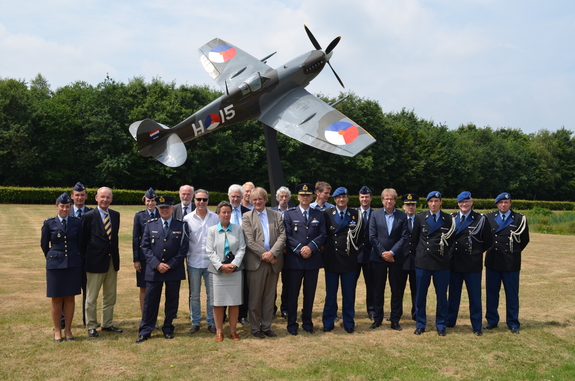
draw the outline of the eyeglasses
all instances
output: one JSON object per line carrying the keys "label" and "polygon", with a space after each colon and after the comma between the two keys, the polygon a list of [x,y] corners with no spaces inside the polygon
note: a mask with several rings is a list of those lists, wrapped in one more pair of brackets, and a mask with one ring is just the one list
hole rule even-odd
{"label": "eyeglasses", "polygon": [[199,202],[208,202],[209,199],[207,198],[196,198],[195,200]]}

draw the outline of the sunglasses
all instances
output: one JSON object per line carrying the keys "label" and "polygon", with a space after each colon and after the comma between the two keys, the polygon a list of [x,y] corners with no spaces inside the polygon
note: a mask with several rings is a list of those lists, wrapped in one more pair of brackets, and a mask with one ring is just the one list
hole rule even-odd
{"label": "sunglasses", "polygon": [[194,200],[201,202],[208,202],[209,199],[207,198],[197,198]]}

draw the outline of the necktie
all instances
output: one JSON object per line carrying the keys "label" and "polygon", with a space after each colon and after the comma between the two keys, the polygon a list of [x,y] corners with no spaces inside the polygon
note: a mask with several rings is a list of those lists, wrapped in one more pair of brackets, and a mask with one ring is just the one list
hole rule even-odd
{"label": "necktie", "polygon": [[465,215],[462,215],[461,218],[461,223],[462,225],[465,221],[465,217],[466,219]]}
{"label": "necktie", "polygon": [[164,232],[167,232],[168,228],[168,221],[164,221]]}
{"label": "necktie", "polygon": [[305,210],[303,214],[304,218],[304,220],[307,224],[308,219],[307,216],[307,210]]}
{"label": "necktie", "polygon": [[344,217],[344,213],[342,210],[340,213],[340,217],[343,222]]}
{"label": "necktie", "polygon": [[64,231],[68,230],[67,229],[67,221],[66,219],[62,219],[62,223]]}
{"label": "necktie", "polygon": [[259,215],[260,221],[262,225],[262,229],[264,233],[264,248],[269,251],[270,250],[269,237],[269,228],[267,222],[267,216],[262,212],[263,213],[258,213]]}
{"label": "necktie", "polygon": [[502,216],[502,221],[504,224],[506,216],[505,214],[504,214],[502,214],[501,218]]}
{"label": "necktie", "polygon": [[187,213],[188,206],[184,206],[183,211],[183,217],[184,217],[186,216],[188,212]]}
{"label": "necktie", "polygon": [[108,212],[104,212],[105,217],[104,220],[104,227],[109,240],[111,240],[112,236],[111,222],[110,219],[109,214]]}
{"label": "necktie", "polygon": [[367,211],[363,211],[363,218],[366,222],[368,218],[367,214]]}
{"label": "necktie", "polygon": [[155,218],[155,214],[152,210],[152,212],[150,212],[150,217],[151,219]]}
{"label": "necktie", "polygon": [[412,231],[413,229],[413,217],[409,217],[408,220],[409,220],[408,225],[409,223],[409,230]]}
{"label": "necktie", "polygon": [[437,218],[436,214],[433,214],[433,217],[434,223],[437,222]]}
{"label": "necktie", "polygon": [[239,219],[239,212],[237,208],[234,208],[233,211],[233,219],[232,223],[238,225],[240,224]]}
{"label": "necktie", "polygon": [[76,213],[76,217],[81,218],[82,214],[82,209],[78,209]]}

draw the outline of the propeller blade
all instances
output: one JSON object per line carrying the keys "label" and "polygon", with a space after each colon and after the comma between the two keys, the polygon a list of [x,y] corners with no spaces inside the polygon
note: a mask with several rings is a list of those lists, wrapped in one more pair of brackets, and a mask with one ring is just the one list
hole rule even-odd
{"label": "propeller blade", "polygon": [[337,74],[333,68],[330,62],[329,61],[327,62],[331,69],[333,73],[343,88],[345,88],[345,87],[339,76]]}
{"label": "propeller blade", "polygon": [[318,42],[311,32],[308,27],[304,24],[304,27],[307,34],[313,45],[316,50],[320,50],[322,49]]}
{"label": "propeller blade", "polygon": [[341,36],[338,36],[329,44],[325,52],[326,55],[330,53],[337,45],[341,39]]}

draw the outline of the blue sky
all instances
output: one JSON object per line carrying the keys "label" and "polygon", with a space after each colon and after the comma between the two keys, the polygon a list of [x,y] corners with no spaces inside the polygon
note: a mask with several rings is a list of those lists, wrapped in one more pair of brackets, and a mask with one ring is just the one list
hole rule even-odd
{"label": "blue sky", "polygon": [[[302,27],[306,23],[324,48],[338,35],[343,36],[330,61],[349,90],[362,97],[378,101],[384,112],[412,109],[421,118],[444,124],[453,130],[462,124],[473,123],[480,127],[513,127],[531,133],[543,129],[554,131],[562,127],[575,131],[575,2],[564,0],[544,1],[486,0],[366,0],[359,2],[344,0],[297,0],[291,1],[255,0],[233,1],[159,0],[121,1],[51,0],[0,0],[0,77],[31,80],[40,72],[55,89],[79,80],[95,85],[110,77],[122,83],[141,75],[148,81],[155,77],[178,84],[215,86],[200,64],[196,50],[214,37],[219,37],[260,58],[277,51],[267,64],[276,67],[313,48]],[[343,90],[328,68],[307,87],[309,91],[335,97]]]}

